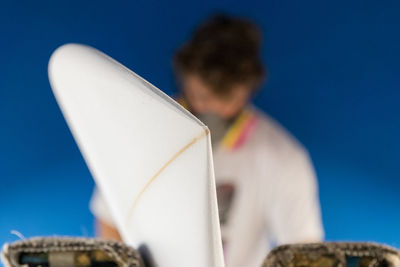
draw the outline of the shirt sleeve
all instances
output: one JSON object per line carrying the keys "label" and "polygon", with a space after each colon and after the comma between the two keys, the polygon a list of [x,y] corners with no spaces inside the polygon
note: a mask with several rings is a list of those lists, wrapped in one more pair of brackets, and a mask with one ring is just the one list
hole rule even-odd
{"label": "shirt sleeve", "polygon": [[267,219],[270,225],[273,236],[277,245],[288,243],[307,242],[313,242],[322,241],[324,234],[322,225],[320,208],[316,176],[310,158],[306,152],[300,151],[303,153],[297,153],[288,160],[277,174],[277,190],[275,190],[274,201],[272,204],[271,212]]}
{"label": "shirt sleeve", "polygon": [[108,225],[113,226],[115,225],[110,211],[108,206],[100,192],[98,188],[96,187],[93,192],[90,202],[89,206],[90,210],[92,213],[96,218],[97,219],[107,223]]}

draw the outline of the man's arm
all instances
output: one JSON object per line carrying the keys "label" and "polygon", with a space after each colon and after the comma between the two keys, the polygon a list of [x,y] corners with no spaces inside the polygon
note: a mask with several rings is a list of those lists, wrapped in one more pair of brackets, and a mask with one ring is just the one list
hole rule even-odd
{"label": "man's arm", "polygon": [[297,151],[301,153],[293,153],[291,158],[287,160],[281,171],[276,178],[279,179],[277,185],[275,201],[272,210],[271,218],[268,218],[273,233],[278,244],[302,242],[313,242],[322,241],[324,235],[320,211],[320,207],[317,182],[316,176],[310,159],[306,151]]}
{"label": "man's arm", "polygon": [[110,240],[113,240],[122,241],[122,239],[118,231],[115,227],[104,221],[100,219],[96,219],[96,234],[98,237]]}
{"label": "man's arm", "polygon": [[90,209],[95,218],[96,235],[101,238],[120,241],[122,239],[118,231],[114,225],[112,216],[107,205],[98,189],[99,188],[95,188],[93,192],[92,197],[90,203]]}

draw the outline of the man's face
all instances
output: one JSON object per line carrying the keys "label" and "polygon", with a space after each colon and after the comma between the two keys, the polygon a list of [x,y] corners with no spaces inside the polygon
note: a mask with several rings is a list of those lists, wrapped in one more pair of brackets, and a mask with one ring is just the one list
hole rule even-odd
{"label": "man's face", "polygon": [[231,94],[225,97],[221,97],[217,95],[196,75],[188,75],[182,78],[182,90],[188,103],[195,113],[204,114],[208,114],[210,113],[218,115],[223,118],[230,119],[239,113],[245,106],[250,98],[251,90],[243,86],[237,86],[232,90]]}

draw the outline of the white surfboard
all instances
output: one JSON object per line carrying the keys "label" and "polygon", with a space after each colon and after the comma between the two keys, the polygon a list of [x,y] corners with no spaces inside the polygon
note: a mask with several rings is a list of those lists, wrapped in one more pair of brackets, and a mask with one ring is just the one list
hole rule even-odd
{"label": "white surfboard", "polygon": [[53,91],[76,141],[97,184],[105,198],[124,241],[136,248],[145,247],[150,253],[156,265],[162,267],[220,267],[224,266],[217,207],[211,148],[210,135],[207,127],[168,96],[136,74],[102,53],[90,47],[76,44],[69,44],[56,49],[49,62],[49,77]]}

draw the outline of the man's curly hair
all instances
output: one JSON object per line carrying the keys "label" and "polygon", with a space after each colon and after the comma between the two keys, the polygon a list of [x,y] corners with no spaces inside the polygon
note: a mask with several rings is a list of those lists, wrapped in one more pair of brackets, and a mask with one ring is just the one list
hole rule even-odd
{"label": "man's curly hair", "polygon": [[180,47],[173,58],[173,63],[174,69],[178,76],[195,75],[199,77],[205,84],[211,88],[216,95],[223,96],[229,95],[233,87],[237,85],[244,85],[250,88],[255,89],[260,86],[265,74],[265,70],[260,58],[261,38],[261,33],[259,29],[255,24],[248,20],[243,18],[233,17],[221,14],[217,14],[210,17],[195,30],[192,38]]}

